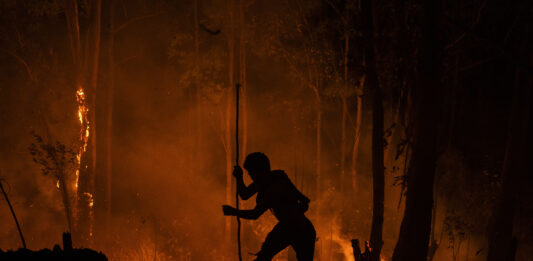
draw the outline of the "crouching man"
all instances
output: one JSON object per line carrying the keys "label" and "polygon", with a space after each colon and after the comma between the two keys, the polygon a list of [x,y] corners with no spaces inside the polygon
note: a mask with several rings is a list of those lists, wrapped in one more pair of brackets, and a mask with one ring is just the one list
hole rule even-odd
{"label": "crouching man", "polygon": [[246,210],[239,210],[227,205],[223,205],[223,213],[227,216],[238,216],[244,219],[250,219],[254,220],[260,217],[265,211],[270,209],[279,222],[267,236],[259,252],[258,251],[256,261],[269,261],[278,253],[288,246],[292,246],[296,253],[298,261],[313,261],[314,249],[316,238],[316,233],[313,225],[305,215],[309,205],[310,200],[297,189],[292,183],[284,171],[280,170],[271,171],[269,160],[265,154],[258,152],[247,155],[244,166],[253,181],[248,187],[243,183],[243,172],[241,168],[237,166],[234,169],[233,174],[237,181],[237,192],[244,201],[257,193],[255,209]]}

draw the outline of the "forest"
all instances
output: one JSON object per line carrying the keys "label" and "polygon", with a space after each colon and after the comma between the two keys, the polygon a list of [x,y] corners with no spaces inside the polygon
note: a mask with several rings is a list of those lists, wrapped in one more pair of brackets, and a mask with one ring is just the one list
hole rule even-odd
{"label": "forest", "polygon": [[[267,234],[276,223],[276,217],[268,211],[255,222],[223,216],[221,205],[235,205],[236,182],[231,171],[253,151],[267,154],[273,169],[283,169],[295,186],[311,200],[306,214],[316,230],[314,260],[362,261],[354,252],[352,240],[357,239],[363,252],[367,243],[371,261],[479,261],[531,260],[533,255],[533,149],[533,95],[533,0],[395,0],[389,1],[351,0],[0,0],[0,251],[51,248],[62,241],[63,232],[71,233],[74,248],[88,248],[103,252],[109,260],[239,260],[253,260]],[[288,247],[272,260],[296,261],[294,250]],[[240,202],[240,208],[251,209],[257,204],[255,198]],[[245,172],[244,183],[252,183]]]}

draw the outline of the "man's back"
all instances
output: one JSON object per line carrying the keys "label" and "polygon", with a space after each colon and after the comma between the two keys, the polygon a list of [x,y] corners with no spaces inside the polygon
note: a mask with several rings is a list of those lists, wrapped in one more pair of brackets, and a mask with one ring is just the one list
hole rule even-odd
{"label": "man's back", "polygon": [[[302,193],[300,193],[290,180],[285,172],[281,170],[272,170],[270,180],[266,186],[258,191],[257,200],[257,204],[265,204],[270,209],[279,221],[287,221],[296,220],[304,217],[305,209],[301,208],[302,203],[307,204],[308,200]],[[307,202],[301,202],[306,200]]]}

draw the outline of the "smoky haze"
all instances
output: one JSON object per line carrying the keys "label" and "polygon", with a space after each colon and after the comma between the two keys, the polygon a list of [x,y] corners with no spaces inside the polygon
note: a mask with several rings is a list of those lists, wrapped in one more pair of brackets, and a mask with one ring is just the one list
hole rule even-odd
{"label": "smoky haze", "polygon": [[[343,75],[343,32],[328,27],[342,28],[342,24],[326,1],[229,1],[207,0],[187,1],[122,1],[102,2],[101,36],[96,87],[82,86],[91,100],[87,108],[96,115],[89,122],[91,139],[96,139],[87,152],[95,154],[93,222],[89,224],[78,220],[78,226],[92,226],[92,236],[74,241],[75,247],[88,247],[104,252],[110,260],[234,260],[236,256],[235,219],[223,217],[221,205],[235,203],[235,182],[226,183],[235,162],[235,84],[242,83],[239,130],[240,164],[247,153],[259,151],[269,156],[272,168],[285,170],[292,181],[311,201],[308,216],[317,229],[315,260],[353,260],[350,240],[356,238],[362,243],[369,239],[372,215],[371,123],[368,104],[362,105],[362,125],[357,126],[358,97],[364,97],[361,87],[364,83],[360,38],[353,36],[350,48],[349,75]],[[80,147],[80,136],[75,65],[63,1],[26,1],[2,0],[0,18],[1,40],[0,59],[0,178],[14,207],[29,249],[51,248],[61,242],[61,234],[68,229],[61,192],[53,175],[44,175],[27,148],[35,141],[32,131],[41,136],[45,142],[59,142],[78,152]],[[401,185],[392,185],[405,169],[405,153],[396,157],[396,149],[401,140],[400,127],[396,127],[386,147],[385,210],[382,258],[390,261],[399,232],[405,201]],[[437,192],[436,231],[444,231],[445,221],[459,215],[477,215],[470,212],[449,213],[446,206],[459,204],[464,211],[473,205],[460,205],[461,197],[451,187],[468,184],[467,180],[455,179],[453,175],[473,172],[463,159],[451,151],[439,160],[438,171],[449,188]],[[257,221],[243,221],[243,260],[253,260],[267,234],[277,221],[268,211]],[[20,248],[17,230],[4,198],[0,202],[0,250]],[[81,44],[90,43],[91,8],[87,1],[79,1]],[[481,237],[484,223],[479,225],[469,244],[472,249],[480,249],[485,243]],[[385,129],[396,120],[394,106],[385,98]],[[342,94],[347,97],[346,134],[342,137]],[[66,172],[71,187],[74,183],[76,166],[70,166]],[[454,254],[441,250],[437,256],[447,261]],[[355,132],[360,128],[360,140],[354,157]],[[253,198],[240,204],[242,208],[254,208]],[[284,251],[278,260],[287,260],[292,253]],[[81,52],[87,58],[93,50],[86,46]],[[195,21],[194,3],[198,3],[197,27]],[[493,204],[484,200],[485,211]],[[343,145],[345,150],[343,167],[341,157]],[[485,191],[479,198],[493,195]],[[385,78],[385,86],[394,80]]]}

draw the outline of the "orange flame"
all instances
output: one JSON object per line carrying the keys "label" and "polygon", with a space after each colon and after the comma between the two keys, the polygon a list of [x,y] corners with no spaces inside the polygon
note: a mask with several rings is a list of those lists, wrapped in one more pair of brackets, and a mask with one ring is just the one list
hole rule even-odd
{"label": "orange flame", "polygon": [[74,186],[77,191],[79,184],[79,178],[81,166],[81,160],[83,153],[87,151],[88,141],[90,133],[89,131],[90,127],[88,119],[88,113],[89,109],[88,108],[84,89],[80,84],[76,93],[76,98],[78,106],[78,117],[80,124],[81,129],[80,132],[80,140],[81,144],[78,153],[76,157],[78,165],[78,168],[75,173],[76,177]]}

